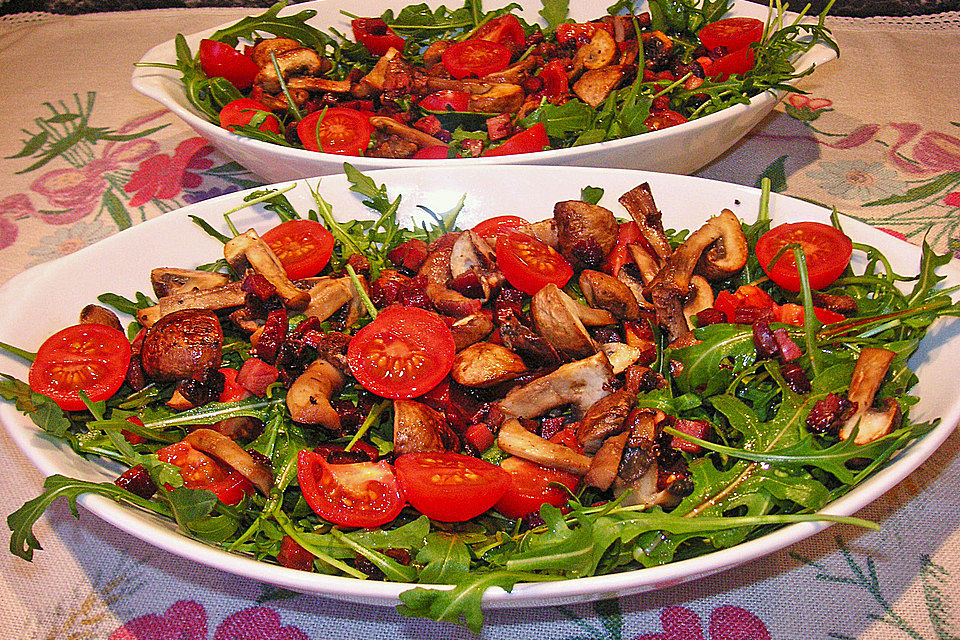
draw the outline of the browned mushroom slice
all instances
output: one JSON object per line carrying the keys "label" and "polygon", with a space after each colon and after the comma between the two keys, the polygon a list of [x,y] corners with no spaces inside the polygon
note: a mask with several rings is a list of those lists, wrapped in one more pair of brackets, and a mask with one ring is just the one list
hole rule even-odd
{"label": "browned mushroom slice", "polygon": [[271,52],[274,56],[278,56],[286,52],[302,48],[302,44],[291,38],[269,38],[261,41],[255,45],[251,54],[253,61],[258,67],[262,67],[272,63]]}
{"label": "browned mushroom slice", "polygon": [[839,435],[842,440],[849,439],[856,428],[857,432],[854,442],[859,445],[871,442],[889,433],[899,421],[901,414],[899,405],[892,397],[885,400],[883,409],[873,409],[874,397],[886,374],[892,360],[896,354],[892,351],[886,349],[869,347],[863,349],[858,357],[852,377],[847,397],[849,401],[856,404],[856,412],[846,420],[840,430]]}
{"label": "browned mushroom slice", "polygon": [[286,403],[292,419],[296,422],[306,424],[318,424],[331,431],[337,431],[340,427],[340,416],[330,403],[332,397],[342,389],[345,379],[338,369],[325,359],[319,358],[309,365],[305,371],[292,384],[286,395]]}
{"label": "browned mushroom slice", "polygon": [[287,307],[295,311],[303,311],[310,303],[310,294],[296,287],[289,279],[280,261],[270,248],[252,228],[244,233],[233,238],[224,245],[224,256],[228,263],[238,272],[243,272],[249,267],[264,277],[275,288],[277,293],[284,301]]}
{"label": "browned mushroom slice", "polygon": [[309,285],[310,303],[302,313],[309,317],[315,317],[322,321],[327,320],[346,305],[350,305],[347,317],[344,322],[344,326],[351,326],[363,313],[365,309],[351,278],[319,277],[297,281],[302,285]]}
{"label": "browned mushroom slice", "polygon": [[441,63],[443,52],[455,41],[449,40],[439,40],[432,43],[423,51],[422,55],[424,67],[429,69],[435,65]]}
{"label": "browned mushroom slice", "polygon": [[[640,243],[632,243],[626,246],[638,271],[643,285],[648,285],[654,280],[661,267],[658,256],[657,258]],[[671,255],[668,252],[665,257]]]}
{"label": "browned mushroom slice", "polygon": [[452,279],[451,264],[452,244],[432,249],[417,274],[426,278],[425,293],[440,313],[458,318],[468,316],[478,312],[482,304],[480,300],[468,298],[461,293],[448,287]]}
{"label": "browned mushroom slice", "polygon": [[508,83],[489,84],[489,89],[481,93],[471,93],[468,98],[467,109],[472,112],[483,113],[503,113],[512,114],[518,112],[524,101],[525,95],[522,87],[516,84]]}
{"label": "browned mushroom slice", "polygon": [[271,59],[263,65],[253,82],[268,94],[275,94],[282,91],[280,77],[277,73],[278,67],[284,80],[295,74],[310,76],[316,75],[324,69],[322,59],[316,51],[306,48],[299,48],[275,54],[276,67]]}
{"label": "browned mushroom slice", "polygon": [[82,324],[99,324],[113,328],[122,332],[122,326],[118,317],[114,312],[101,306],[93,304],[89,304],[82,309],[79,315],[79,322]]}
{"label": "browned mushroom slice", "polygon": [[413,400],[397,400],[393,402],[394,412],[394,452],[398,455],[410,453],[437,451],[454,451],[458,445],[458,437],[447,424],[443,415],[424,404]]}
{"label": "browned mushroom slice", "polygon": [[528,460],[542,466],[560,470],[577,475],[583,475],[590,467],[590,458],[573,450],[565,445],[551,442],[527,430],[515,419],[509,419],[500,428],[496,440],[497,446],[506,453]]}
{"label": "browned mushroom slice", "polygon": [[378,131],[384,134],[397,136],[416,145],[420,148],[435,146],[440,146],[447,147],[446,143],[424,132],[412,127],[405,125],[390,117],[384,116],[371,116],[370,121],[371,125]]}
{"label": "browned mushroom slice", "polygon": [[552,218],[532,223],[521,228],[520,230],[534,237],[555,249],[559,249],[559,238],[556,219]]}
{"label": "browned mushroom slice", "polygon": [[663,412],[650,409],[642,409],[633,412],[628,420],[632,427],[624,448],[617,475],[612,485],[614,494],[618,498],[622,498],[622,504],[626,506],[641,506],[648,507],[656,505],[673,506],[678,502],[678,494],[669,487],[659,490],[660,474],[654,445],[661,424],[665,419]]}
{"label": "browned mushroom slice", "polygon": [[194,270],[165,267],[152,269],[150,275],[151,284],[155,295],[159,298],[195,291],[212,289],[226,285],[230,282],[230,278],[225,274]]}
{"label": "browned mushroom slice", "polygon": [[591,459],[591,466],[583,478],[583,485],[607,491],[616,479],[624,448],[629,435],[628,433],[622,433],[606,439]]}
{"label": "browned mushroom slice", "polygon": [[553,408],[568,404],[574,405],[578,415],[583,415],[594,403],[611,393],[611,384],[615,378],[611,365],[603,353],[597,353],[591,357],[565,364],[553,371],[522,386],[511,390],[498,404],[501,412],[508,416],[520,418],[534,418]]}
{"label": "browned mushroom slice", "polygon": [[246,478],[264,495],[269,494],[274,482],[272,471],[264,465],[258,462],[245,450],[238,444],[224,435],[208,428],[198,428],[188,434],[184,440],[196,449],[215,457],[234,469]]}
{"label": "browned mushroom slice", "polygon": [[659,260],[665,258],[672,253],[672,248],[662,226],[662,215],[655,203],[649,183],[643,183],[620,196],[619,201],[639,227],[642,235],[653,250]]}
{"label": "browned mushroom slice", "polygon": [[573,200],[557,202],[554,207],[554,213],[558,234],[559,251],[571,263],[578,263],[578,253],[595,244],[604,257],[612,250],[616,243],[619,226],[612,212],[601,206]]}
{"label": "browned mushroom slice", "polygon": [[644,349],[624,343],[616,342],[611,342],[600,345],[601,352],[605,354],[610,362],[614,373],[618,375],[624,371],[639,360],[645,353]]}
{"label": "browned mushroom slice", "polygon": [[464,349],[456,354],[451,371],[452,378],[457,382],[468,387],[485,388],[514,379],[525,373],[527,369],[520,356],[503,346],[487,342],[478,342]]}
{"label": "browned mushroom slice", "polygon": [[362,78],[362,82],[372,87],[378,92],[383,91],[386,78],[387,71],[391,60],[398,56],[400,52],[391,46],[386,52],[378,61],[370,72]]}
{"label": "browned mushroom slice", "polygon": [[720,237],[701,254],[697,268],[697,272],[708,280],[715,281],[722,280],[730,277],[741,270],[746,265],[748,254],[747,241],[740,222],[734,213],[728,209],[723,209],[719,215],[712,218],[711,222],[719,229]]}
{"label": "browned mushroom slice", "polygon": [[687,321],[688,326],[692,326],[691,319],[700,312],[713,306],[714,302],[714,296],[712,288],[707,280],[698,275],[691,276],[688,292],[687,301],[683,308],[683,314]]}
{"label": "browned mushroom slice", "polygon": [[526,56],[516,63],[500,71],[484,76],[480,81],[496,84],[506,84],[520,85],[524,79],[528,77],[538,64],[538,60],[536,56]]}
{"label": "browned mushroom slice", "polygon": [[459,235],[453,245],[450,258],[451,276],[454,281],[472,272],[479,282],[483,293],[483,299],[487,300],[502,286],[504,279],[497,266],[495,252],[488,242],[474,232],[467,230]]}
{"label": "browned mushroom slice", "polygon": [[595,453],[607,438],[622,432],[625,427],[624,423],[636,397],[636,390],[623,388],[599,400],[590,407],[578,424],[576,430],[577,438],[586,453]]}
{"label": "browned mushroom slice", "polygon": [[308,77],[293,77],[287,83],[288,89],[293,90],[302,90],[310,92],[347,93],[352,89],[352,83],[348,80],[332,80],[324,78]]}
{"label": "browned mushroom slice", "polygon": [[210,311],[190,309],[175,312],[162,317],[145,334],[140,353],[144,372],[149,379],[167,381],[198,377],[208,369],[220,366],[222,357],[223,333],[217,316]]}
{"label": "browned mushroom slice", "polygon": [[148,328],[161,318],[174,312],[189,309],[212,310],[221,310],[244,305],[246,295],[242,290],[242,284],[239,280],[223,286],[210,289],[193,290],[160,298],[157,305],[143,309],[137,311],[137,319],[143,326]]}
{"label": "browned mushroom slice", "polygon": [[574,69],[581,67],[591,70],[599,69],[611,64],[617,56],[618,50],[613,36],[605,29],[597,29],[590,41],[580,46],[575,55],[573,62]]}
{"label": "browned mushroom slice", "polygon": [[501,340],[506,347],[520,356],[527,365],[533,368],[545,368],[554,367],[561,363],[561,358],[557,352],[544,337],[538,334],[515,318],[506,321],[502,321],[498,327]]}
{"label": "browned mushroom slice", "polygon": [[593,107],[597,107],[605,101],[608,95],[622,83],[628,75],[631,67],[624,65],[609,65],[602,68],[587,70],[573,86],[573,92],[583,101]]}
{"label": "browned mushroom slice", "polygon": [[598,351],[598,345],[586,330],[585,325],[600,326],[616,323],[616,318],[606,310],[594,309],[579,304],[555,285],[551,283],[543,287],[532,297],[530,305],[530,314],[538,333],[543,336],[558,353],[569,359],[583,358]]}
{"label": "browned mushroom slice", "polygon": [[639,318],[640,312],[640,306],[635,295],[629,287],[621,281],[610,275],[602,272],[591,270],[584,270],[579,277],[580,287],[588,304],[593,307],[606,310],[621,320],[635,320]]}
{"label": "browned mushroom slice", "polygon": [[487,315],[482,313],[478,313],[463,317],[455,321],[450,328],[454,338],[456,350],[459,351],[484,339],[492,333],[495,328],[491,318]]}

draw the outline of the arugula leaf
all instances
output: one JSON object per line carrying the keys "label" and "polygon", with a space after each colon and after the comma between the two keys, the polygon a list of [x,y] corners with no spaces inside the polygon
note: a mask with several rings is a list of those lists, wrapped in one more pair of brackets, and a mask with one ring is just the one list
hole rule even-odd
{"label": "arugula leaf", "polygon": [[521,575],[506,571],[496,571],[488,573],[471,573],[458,582],[457,586],[449,590],[426,589],[419,587],[404,592],[399,595],[402,604],[396,608],[401,615],[423,617],[439,621],[445,621],[465,624],[469,629],[479,634],[482,627],[483,619],[481,600],[484,592],[490,587],[500,587],[509,592],[520,579]]}
{"label": "arugula leaf", "polygon": [[470,553],[468,547],[458,536],[441,533],[431,533],[426,539],[424,544],[416,556],[416,562],[422,566],[419,577],[421,581],[433,584],[456,584],[469,573],[470,565]]}
{"label": "arugula leaf", "polygon": [[586,186],[581,189],[581,201],[591,204],[597,204],[602,199],[604,192],[603,188],[598,187]]}
{"label": "arugula leaf", "polygon": [[542,7],[538,13],[547,22],[545,32],[550,32],[555,31],[557,26],[567,18],[569,10],[569,0],[542,0]]}
{"label": "arugula leaf", "polygon": [[64,412],[53,400],[46,396],[32,392],[29,385],[9,375],[0,373],[0,397],[14,402],[17,410],[27,415],[38,426],[46,432],[55,437],[62,438],[68,434],[71,424]]}

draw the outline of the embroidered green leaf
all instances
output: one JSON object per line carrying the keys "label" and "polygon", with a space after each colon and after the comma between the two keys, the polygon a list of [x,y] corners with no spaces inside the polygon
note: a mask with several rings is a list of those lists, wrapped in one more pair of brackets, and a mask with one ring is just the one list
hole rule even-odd
{"label": "embroidered green leaf", "polygon": [[912,202],[933,196],[943,191],[960,184],[960,172],[947,172],[930,181],[910,189],[901,195],[897,195],[865,203],[863,206],[867,207],[874,206],[881,206]]}

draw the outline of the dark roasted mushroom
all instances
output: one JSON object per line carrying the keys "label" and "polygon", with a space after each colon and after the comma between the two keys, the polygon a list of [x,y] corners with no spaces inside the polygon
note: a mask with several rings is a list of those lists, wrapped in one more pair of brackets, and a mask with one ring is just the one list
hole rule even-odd
{"label": "dark roasted mushroom", "polygon": [[206,370],[220,366],[222,356],[223,332],[217,316],[212,311],[189,309],[168,314],[155,323],[146,333],[140,352],[144,374],[151,379],[161,381],[170,381],[201,376]]}

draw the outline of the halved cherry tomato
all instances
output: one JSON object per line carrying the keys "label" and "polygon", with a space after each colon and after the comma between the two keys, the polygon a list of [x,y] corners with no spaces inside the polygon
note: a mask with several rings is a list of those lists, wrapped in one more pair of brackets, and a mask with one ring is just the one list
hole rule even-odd
{"label": "halved cherry tomato", "polygon": [[32,391],[49,397],[62,409],[71,411],[84,410],[86,406],[79,395],[82,390],[94,403],[112,397],[124,382],[131,357],[131,347],[125,335],[119,330],[100,324],[78,324],[63,329],[48,337],[41,345],[29,369],[28,382]]}
{"label": "halved cherry tomato", "polygon": [[391,48],[402,51],[405,43],[404,39],[393,31],[382,18],[358,18],[351,21],[351,25],[355,40],[361,44],[373,55],[382,56]]}
{"label": "halved cherry tomato", "polygon": [[243,54],[227,44],[209,39],[204,39],[200,42],[198,55],[202,71],[210,78],[221,77],[226,79],[238,89],[243,90],[250,88],[256,76],[260,69],[250,56]]}
{"label": "halved cherry tomato", "polygon": [[709,51],[718,47],[725,47],[729,53],[746,48],[752,44],[761,41],[764,29],[764,23],[759,19],[748,17],[729,17],[706,25],[700,30],[699,37],[701,42]]}
{"label": "halved cherry tomato", "polygon": [[474,457],[455,453],[441,452],[424,452],[400,455],[395,462],[397,476],[404,494],[412,506],[428,517],[444,522],[462,522],[477,516],[491,508],[501,497],[508,488],[509,478],[501,468]]}
{"label": "halved cherry tomato", "polygon": [[664,109],[653,112],[645,119],[644,124],[650,131],[654,131],[682,124],[689,120],[681,114],[669,109]]}
{"label": "halved cherry tomato", "polygon": [[718,79],[722,82],[728,79],[730,75],[742,75],[754,68],[755,60],[755,55],[752,49],[748,48],[739,50],[721,57],[711,62],[704,70],[705,75],[711,78]]}
{"label": "halved cherry tomato", "polygon": [[497,238],[505,231],[511,229],[521,229],[527,227],[530,223],[526,220],[520,217],[511,215],[501,215],[492,217],[480,222],[470,229],[472,232],[477,234],[489,243],[495,245]]}
{"label": "halved cherry tomato", "polygon": [[446,70],[457,80],[470,76],[482,77],[508,67],[512,55],[510,50],[503,45],[486,40],[476,39],[469,39],[451,45],[442,53],[441,60]]}
{"label": "halved cherry tomato", "polygon": [[232,101],[223,107],[219,114],[220,126],[232,132],[236,127],[250,124],[254,117],[260,113],[267,114],[257,128],[261,131],[279,133],[280,129],[279,121],[262,102],[248,98],[241,98]]}
{"label": "halved cherry tomato", "polygon": [[251,392],[239,384],[237,381],[238,370],[231,368],[225,367],[218,370],[224,377],[224,388],[219,397],[219,402],[223,403],[240,401],[251,396]]}
{"label": "halved cherry tomato", "polygon": [[563,60],[556,58],[545,64],[538,76],[544,84],[541,94],[549,98],[553,98],[565,95],[569,92],[569,84],[567,73],[566,65]]}
{"label": "halved cherry tomato", "polygon": [[369,144],[373,129],[368,114],[360,111],[344,108],[327,108],[312,113],[303,118],[297,125],[297,134],[302,144],[309,150],[345,155],[362,155]]}
{"label": "halved cherry tomato", "polygon": [[330,260],[335,242],[333,235],[318,221],[306,219],[286,221],[264,233],[262,238],[278,257],[288,277],[293,280],[311,277],[320,273]]}
{"label": "halved cherry tomato", "polygon": [[[803,307],[797,304],[789,303],[776,308],[776,321],[797,326],[804,326],[805,316]],[[818,320],[823,324],[830,324],[847,319],[843,315],[830,310],[818,307],[814,307],[814,313]]]}
{"label": "halved cherry tomato", "polygon": [[733,323],[737,322],[737,310],[743,307],[749,307],[754,309],[775,311],[777,306],[768,293],[753,285],[742,285],[734,293],[723,289],[715,296],[713,307],[726,315],[728,322]]}
{"label": "halved cherry tomato", "polygon": [[386,398],[403,399],[419,396],[434,388],[449,372],[452,367],[455,351],[453,335],[445,322],[436,314],[420,308],[394,305],[380,312],[376,319],[355,334],[348,345],[347,361],[353,375],[364,388]]}
{"label": "halved cherry tomato", "polygon": [[810,221],[802,222],[783,224],[773,228],[761,236],[756,245],[756,255],[763,269],[776,284],[789,291],[796,292],[800,291],[800,280],[793,251],[787,250],[771,269],[770,262],[784,245],[798,243],[805,254],[810,285],[814,290],[822,289],[834,282],[843,272],[849,264],[852,254],[852,241],[843,232],[828,224]]}
{"label": "halved cherry tomato", "polygon": [[247,493],[253,492],[254,488],[251,482],[236,470],[220,462],[208,455],[196,449],[188,443],[183,441],[160,449],[155,453],[160,461],[178,466],[185,487],[193,490],[202,489],[213,492],[222,503],[235,506]]}
{"label": "halved cherry tomato", "polygon": [[574,40],[579,43],[585,43],[591,40],[597,30],[602,29],[606,30],[612,35],[614,35],[613,28],[611,25],[599,22],[589,22],[587,23],[563,23],[557,26],[555,32],[558,44],[563,44],[571,40]]}
{"label": "halved cherry tomato", "polygon": [[496,254],[497,262],[503,274],[515,288],[532,295],[551,282],[562,288],[573,275],[573,270],[569,263],[552,247],[533,237],[515,230],[507,230],[496,238]]}
{"label": "halved cherry tomato", "polygon": [[421,108],[431,111],[445,111],[464,112],[468,110],[469,94],[463,91],[451,90],[441,90],[423,97],[418,104]]}
{"label": "halved cherry tomato", "polygon": [[536,511],[545,503],[560,507],[567,503],[568,492],[550,484],[556,482],[574,491],[580,479],[575,475],[541,466],[518,457],[509,457],[500,462],[500,468],[509,474],[510,486],[493,508],[509,518],[520,518]]}
{"label": "halved cherry tomato", "polygon": [[485,40],[494,42],[498,44],[505,44],[510,43],[518,47],[523,47],[526,42],[526,36],[523,28],[516,16],[512,14],[506,14],[491,20],[478,28],[471,38]]}
{"label": "halved cherry tomato", "polygon": [[562,444],[575,451],[580,454],[584,453],[583,447],[579,441],[573,428],[565,427],[549,438],[548,439],[549,441],[557,444]]}
{"label": "halved cherry tomato", "polygon": [[549,146],[549,140],[544,123],[538,123],[525,130],[511,136],[503,144],[483,152],[482,156],[499,156],[542,151]]}
{"label": "halved cherry tomato", "polygon": [[429,146],[420,149],[411,157],[415,159],[447,159],[449,156],[449,148],[441,145],[435,145],[433,146]]}
{"label": "halved cherry tomato", "polygon": [[473,423],[464,432],[464,438],[479,451],[482,452],[488,449],[494,444],[496,437],[488,425],[481,423]]}
{"label": "halved cherry tomato", "polygon": [[628,249],[628,245],[638,241],[641,235],[639,226],[633,221],[619,223],[618,234],[615,246],[607,256],[602,269],[607,273],[616,276],[624,265],[633,260]]}
{"label": "halved cherry tomato", "polygon": [[326,520],[342,526],[371,528],[385,524],[396,518],[405,504],[392,468],[386,461],[339,464],[329,464],[322,455],[310,450],[301,450],[298,455],[297,466],[297,478],[304,498],[313,511]]}
{"label": "halved cherry tomato", "polygon": [[284,567],[304,571],[312,571],[314,563],[316,557],[299,544],[298,542],[288,535],[284,535],[277,558],[278,563]]}

